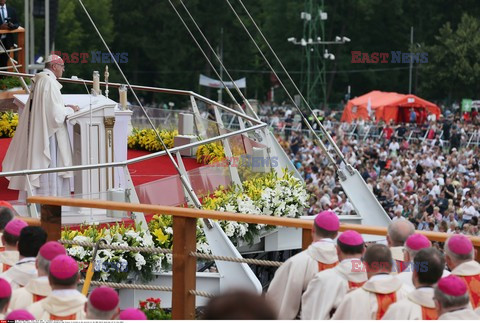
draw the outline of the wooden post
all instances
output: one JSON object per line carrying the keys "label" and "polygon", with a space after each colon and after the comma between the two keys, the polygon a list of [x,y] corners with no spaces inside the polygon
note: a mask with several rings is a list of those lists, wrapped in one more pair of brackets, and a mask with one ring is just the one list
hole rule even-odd
{"label": "wooden post", "polygon": [[18,64],[22,66],[18,69],[20,73],[25,73],[26,69],[25,62],[25,29],[21,27],[19,27],[18,36],[18,46],[23,49],[22,50],[18,52],[18,60],[17,58]]}
{"label": "wooden post", "polygon": [[192,252],[196,251],[196,218],[187,218],[178,216],[174,216],[173,221],[173,276],[172,309],[172,319],[177,320],[182,319],[195,320],[195,295],[191,295],[188,291],[196,289],[196,258],[189,255]]}
{"label": "wooden post", "polygon": [[50,241],[58,241],[61,237],[61,206],[47,205],[41,205],[41,227],[46,231],[48,235],[47,240]]}
{"label": "wooden post", "polygon": [[311,244],[313,240],[312,235],[312,229],[307,229],[303,228],[302,231],[302,248],[303,250],[307,249],[310,244]]}

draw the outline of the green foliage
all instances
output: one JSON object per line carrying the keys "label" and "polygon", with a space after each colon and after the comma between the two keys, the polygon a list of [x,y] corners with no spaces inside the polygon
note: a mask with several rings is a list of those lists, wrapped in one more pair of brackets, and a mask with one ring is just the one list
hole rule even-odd
{"label": "green foliage", "polygon": [[[6,90],[19,87],[22,87],[22,84],[19,78],[17,77],[6,77],[0,79],[0,90]],[[25,82],[28,84],[30,83],[30,79],[29,78],[25,78]]]}
{"label": "green foliage", "polygon": [[[300,18],[300,12],[307,11],[323,2],[329,17],[324,24],[323,40],[334,40],[336,35],[349,37],[352,41],[343,45],[327,45],[318,47],[322,52],[326,49],[337,57],[334,61],[325,61],[327,84],[327,99],[330,104],[339,104],[350,84],[353,97],[374,89],[402,92],[408,92],[409,64],[351,64],[351,51],[373,52],[410,51],[428,52],[428,64],[414,64],[413,85],[414,93],[432,100],[448,98],[458,99],[464,96],[474,97],[478,91],[478,34],[476,17],[480,16],[480,6],[477,0],[456,1],[452,0],[423,2],[399,0],[312,0],[307,1],[281,0],[243,1],[297,84],[301,85],[301,72],[305,67],[305,48],[287,42],[288,37],[303,38],[304,22]],[[133,3],[126,0],[83,0],[97,26],[114,53],[128,52],[128,63],[119,64],[132,84],[193,90],[214,99],[218,96],[216,90],[198,87],[198,78],[200,73],[217,78],[168,1],[144,0]],[[234,78],[247,77],[247,97],[264,101],[271,86],[269,69],[224,0],[191,0],[184,2],[215,51],[222,43],[221,31],[223,27],[224,64]],[[90,52],[96,50],[106,50],[77,1],[60,0],[58,30],[54,46],[63,52]],[[238,2],[231,1],[249,30],[258,42],[275,69],[280,72],[280,68]],[[67,64],[66,76],[75,75],[90,80],[93,70],[104,71],[105,64]],[[217,69],[219,65],[195,28],[179,1],[172,1]],[[185,104],[187,100],[183,97],[149,93],[139,93],[148,101],[152,100]],[[111,82],[124,82],[113,64],[109,64]],[[275,91],[276,102],[288,99],[281,88]],[[414,27],[414,49],[410,45],[410,26]],[[289,90],[294,89],[288,81],[284,82]],[[75,91],[84,92],[76,85]],[[73,86],[67,84],[67,93]],[[285,74],[279,74],[286,81]]]}

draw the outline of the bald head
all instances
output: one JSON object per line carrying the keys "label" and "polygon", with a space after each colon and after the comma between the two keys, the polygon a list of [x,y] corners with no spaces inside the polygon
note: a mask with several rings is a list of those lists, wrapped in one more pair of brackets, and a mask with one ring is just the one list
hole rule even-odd
{"label": "bald head", "polygon": [[415,228],[413,224],[409,221],[405,220],[399,220],[391,223],[388,227],[387,241],[389,247],[403,246],[409,236],[415,233]]}

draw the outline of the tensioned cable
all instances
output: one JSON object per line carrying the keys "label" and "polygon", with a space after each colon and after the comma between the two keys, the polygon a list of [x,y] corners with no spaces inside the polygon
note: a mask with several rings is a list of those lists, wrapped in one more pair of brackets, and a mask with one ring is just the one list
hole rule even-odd
{"label": "tensioned cable", "polygon": [[[329,152],[322,140],[314,130],[299,107],[298,106],[292,96],[286,88],[283,82],[278,76],[271,64],[268,60],[263,52],[249,31],[243,23],[243,22],[231,4],[229,0],[226,1],[252,41],[263,58],[269,67],[276,77],[282,87],[293,104],[300,114],[301,117],[305,124],[316,138],[319,144],[321,149],[322,149],[332,165],[338,169],[339,168],[336,162]],[[343,156],[340,151],[339,157],[345,162]]]}
{"label": "tensioned cable", "polygon": [[[334,141],[326,130],[323,125],[314,113],[309,104],[293,80],[281,61],[260,29],[248,10],[243,3],[242,0],[238,0],[241,5],[257,30],[266,44],[280,65],[297,92],[300,96],[316,122],[324,134],[327,140],[332,146],[338,156],[346,165],[347,163],[342,153]],[[243,22],[231,4],[229,0],[226,0],[232,10],[243,27],[247,32],[259,51],[261,52],[265,60],[265,57],[263,53],[252,36],[251,35]],[[275,73],[275,72],[272,68],[272,72]]]}
{"label": "tensioned cable", "polygon": [[[308,109],[319,126],[323,134],[327,140],[333,148],[336,154],[346,166],[347,163],[342,153],[334,141],[313,112],[309,104],[293,80],[277,55],[266,38],[263,34],[248,10],[244,5],[242,1],[238,0],[254,25],[256,29],[260,34],[270,50],[273,54],[294,87],[297,92],[305,103]],[[287,90],[283,83],[278,77],[278,75],[266,58],[265,54],[263,52],[241,19],[237,12],[232,5],[229,0],[226,1],[244,29],[264,59],[274,75],[276,76],[283,88],[291,99],[291,96]],[[310,125],[310,123],[305,118],[303,114],[297,104],[292,100],[293,103],[304,119],[306,124],[310,130],[317,138],[317,140],[321,140]],[[338,165],[334,162],[333,163],[338,169]],[[323,142],[319,142],[323,145]],[[333,159],[329,157],[329,159]]]}
{"label": "tensioned cable", "polygon": [[179,168],[178,164],[177,164],[153,123],[151,119],[148,115],[143,105],[140,101],[127,78],[120,67],[118,63],[104,39],[94,22],[85,6],[84,5],[82,0],[78,0],[101,40],[112,58],[114,63],[118,69],[134,96],[136,100],[146,117],[150,125],[154,131],[157,137],[167,154],[171,162],[175,168],[185,189],[189,195],[193,202],[197,208],[201,208],[201,204],[188,181],[182,173]]}
{"label": "tensioned cable", "polygon": [[[219,57],[204,34],[194,18],[182,0],[179,1],[198,31],[213,54],[218,61],[232,83],[235,89],[242,99],[246,105],[258,120],[258,117],[252,108],[250,104],[241,91],[238,87],[234,80],[223,63],[222,59]],[[168,1],[185,27],[195,43],[213,70],[215,74],[222,84],[230,97],[234,102],[236,104],[237,110],[243,112],[242,108],[231,92],[229,88],[228,88],[213,64],[202,48],[190,29],[174,5],[171,0]]]}

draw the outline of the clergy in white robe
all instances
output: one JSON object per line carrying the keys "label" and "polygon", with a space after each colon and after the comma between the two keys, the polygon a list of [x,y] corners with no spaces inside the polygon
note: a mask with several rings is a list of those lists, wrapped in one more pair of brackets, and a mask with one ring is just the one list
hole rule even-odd
{"label": "clergy in white robe", "polygon": [[84,309],[87,298],[77,290],[77,285],[79,278],[79,268],[77,262],[72,258],[66,255],[57,255],[51,262],[49,270],[49,280],[52,290],[49,296],[27,307],[27,310],[38,320],[82,320],[86,318]]}
{"label": "clergy in white robe", "polygon": [[453,235],[445,242],[445,252],[446,262],[451,271],[452,275],[458,276],[466,283],[469,293],[472,309],[480,308],[480,264],[474,260],[474,254],[475,256],[473,245],[469,238],[463,235]]}
{"label": "clergy in white robe", "polygon": [[445,278],[441,278],[435,286],[434,291],[434,299],[439,316],[438,320],[479,320],[480,318],[471,308],[469,303],[470,303],[469,293],[465,281],[455,275],[451,275]]}
{"label": "clergy in white robe", "polygon": [[334,239],[338,233],[339,223],[338,217],[334,212],[328,211],[323,211],[317,215],[314,221],[313,242],[307,249],[296,255],[290,258],[278,268],[266,294],[266,298],[271,304],[278,318],[284,320],[290,320],[294,319],[299,315],[302,295],[306,289],[308,284],[315,274],[323,270],[334,267],[338,263],[338,259]]}
{"label": "clergy in white robe", "polygon": [[4,229],[4,233],[1,238],[4,246],[4,251],[0,252],[0,274],[6,271],[19,261],[20,256],[17,249],[17,244],[19,240],[21,230],[28,225],[23,220],[15,219],[10,221],[5,225]]}
{"label": "clergy in white robe", "polygon": [[351,230],[347,230],[341,234],[337,240],[337,251],[340,262],[336,267],[317,273],[308,285],[307,289],[302,297],[302,309],[301,316],[302,320],[326,320],[330,319],[343,298],[350,291],[363,285],[367,279],[367,275],[363,268],[361,258],[364,252],[364,242],[360,234]]}
{"label": "clergy in white robe", "polygon": [[11,287],[8,281],[4,279],[0,278],[0,319],[4,319],[6,313],[8,309],[9,303],[11,297],[12,291]]}
{"label": "clergy in white robe", "polygon": [[86,310],[86,318],[89,320],[112,320],[117,318],[120,312],[119,305],[119,297],[117,292],[113,288],[102,286],[95,289],[90,295],[87,303]]}
{"label": "clergy in white robe", "polygon": [[49,295],[52,291],[48,279],[48,274],[50,263],[57,255],[66,255],[66,251],[62,244],[55,241],[49,241],[42,246],[39,251],[37,256],[35,265],[38,272],[38,278],[31,279],[25,286],[25,287],[14,290],[10,302],[10,310],[23,309],[34,303],[43,299]]}
{"label": "clergy in white robe", "polygon": [[[63,75],[64,64],[60,57],[51,54],[46,61],[46,68],[32,79],[32,88],[24,110],[20,117],[16,132],[8,149],[2,164],[3,172],[58,167],[72,166],[72,152],[65,120],[68,115],[79,109],[78,107],[65,107],[60,90],[63,86],[56,80]],[[34,195],[65,195],[70,193],[69,180],[73,175],[72,171],[59,173],[29,175]],[[28,191],[28,184],[25,176],[14,176],[9,178],[9,189]]]}
{"label": "clergy in white robe", "polygon": [[411,222],[407,220],[402,219],[402,220],[395,221],[389,224],[387,234],[387,244],[390,249],[393,258],[395,262],[392,268],[392,273],[396,274],[402,272],[404,268],[404,256],[403,251],[404,245],[408,237],[415,233],[415,228]]}
{"label": "clergy in white robe", "polygon": [[[17,246],[20,256],[18,262],[4,273],[0,274],[0,276],[9,280],[12,286],[12,289],[16,289],[25,286],[30,280],[37,277],[37,272],[35,264],[37,254],[40,248],[46,241],[47,235],[44,229],[40,227],[30,226],[24,226],[21,230]],[[20,220],[13,220],[6,226],[6,231],[10,228],[8,227],[19,221],[24,222]]]}
{"label": "clergy in white robe", "polygon": [[5,201],[0,201],[0,252],[6,251],[5,250],[5,244],[2,238],[3,236],[3,232],[5,228],[8,223],[9,222],[14,219],[14,211],[13,206],[9,203]]}
{"label": "clergy in white robe", "polygon": [[441,278],[445,264],[444,256],[436,248],[425,248],[416,253],[413,263],[417,265],[413,273],[413,284],[416,289],[409,293],[406,299],[403,299],[395,303],[391,304],[381,320],[436,320],[439,316],[433,299],[434,295],[433,285]]}
{"label": "clergy in white robe", "polygon": [[391,272],[393,259],[390,250],[386,245],[376,244],[368,247],[364,256],[364,266],[369,280],[361,287],[354,290],[346,295],[336,310],[332,318],[334,320],[377,320],[382,318],[390,305],[407,297],[409,291]]}

